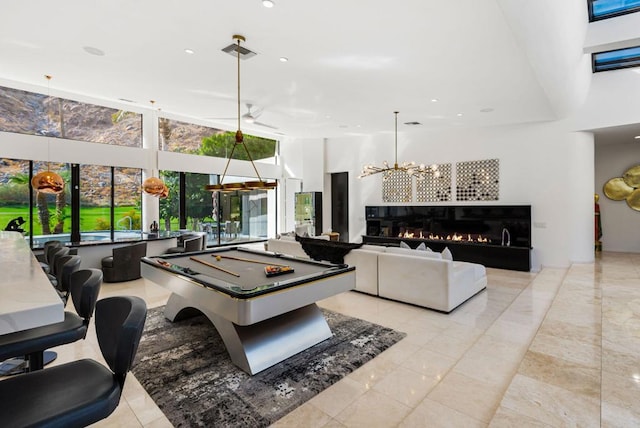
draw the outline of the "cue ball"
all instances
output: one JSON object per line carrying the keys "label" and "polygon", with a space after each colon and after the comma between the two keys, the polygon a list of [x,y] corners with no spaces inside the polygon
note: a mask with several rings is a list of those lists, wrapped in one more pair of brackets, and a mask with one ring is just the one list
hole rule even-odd
{"label": "cue ball", "polygon": [[215,258],[218,262],[219,260],[220,262],[221,258],[220,256],[216,256]]}

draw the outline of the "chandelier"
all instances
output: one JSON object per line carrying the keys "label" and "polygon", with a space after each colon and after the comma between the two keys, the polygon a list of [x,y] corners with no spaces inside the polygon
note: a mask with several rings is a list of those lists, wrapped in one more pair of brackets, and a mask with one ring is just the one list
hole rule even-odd
{"label": "chandelier", "polygon": [[[241,35],[232,35],[237,44],[236,48],[237,58],[237,123],[238,127],[235,136],[235,143],[229,155],[219,184],[206,185],[205,190],[216,192],[218,191],[225,192],[260,190],[270,190],[277,188],[277,182],[267,182],[263,181],[257,169],[247,146],[244,141],[244,137],[240,128],[241,120],[241,114],[240,110],[241,106],[240,89],[240,67],[241,41],[246,41],[245,37]],[[229,165],[235,151],[241,145],[245,150],[258,179],[257,180],[222,184],[226,175]]]}
{"label": "chandelier", "polygon": [[404,172],[411,177],[415,176],[417,180],[423,180],[429,175],[436,177],[440,177],[440,172],[437,164],[428,165],[422,164],[418,164],[413,161],[398,164],[397,155],[397,131],[398,111],[395,111],[395,146],[394,150],[395,158],[393,166],[392,166],[385,160],[382,167],[368,164],[364,166],[358,178],[361,178],[381,173],[383,174],[383,181],[387,181],[391,176],[397,172]]}

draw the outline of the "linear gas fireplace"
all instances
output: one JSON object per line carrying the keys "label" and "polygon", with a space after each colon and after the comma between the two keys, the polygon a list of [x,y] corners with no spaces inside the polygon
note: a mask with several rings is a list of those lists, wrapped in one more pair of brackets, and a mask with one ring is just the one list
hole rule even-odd
{"label": "linear gas fireplace", "polygon": [[526,271],[530,271],[531,229],[531,207],[527,205],[493,206],[369,206],[365,207],[366,223],[366,233],[363,237],[363,243],[386,245],[399,245],[402,240],[414,248],[425,241],[431,249],[438,252],[448,246],[456,260],[480,263],[488,267],[493,267]]}

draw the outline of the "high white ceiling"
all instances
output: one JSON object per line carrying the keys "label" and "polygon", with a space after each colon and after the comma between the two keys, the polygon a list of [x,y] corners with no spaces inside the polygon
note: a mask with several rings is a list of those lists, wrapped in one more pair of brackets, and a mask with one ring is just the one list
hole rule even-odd
{"label": "high white ceiling", "polygon": [[[399,122],[419,121],[426,128],[458,126],[473,127],[557,119],[544,79],[550,72],[531,62],[531,39],[523,38],[528,32],[561,31],[567,23],[549,16],[555,12],[532,13],[531,6],[506,10],[507,0],[469,0],[447,1],[423,0],[325,0],[318,2],[299,0],[276,0],[275,8],[265,8],[259,0],[213,0],[163,1],[34,0],[3,2],[0,32],[0,78],[46,87],[45,74],[52,74],[51,91],[66,91],[113,101],[124,99],[148,108],[153,98],[158,109],[235,130],[235,121],[206,118],[236,118],[236,59],[220,50],[231,43],[234,33],[246,36],[244,46],[258,55],[241,62],[241,88],[242,114],[247,102],[263,111],[258,121],[278,128],[242,124],[244,131],[302,137],[326,137],[387,132],[393,129],[393,110],[399,110]],[[86,48],[104,51],[103,57],[88,53]],[[551,43],[545,48],[553,55],[555,47]]]}

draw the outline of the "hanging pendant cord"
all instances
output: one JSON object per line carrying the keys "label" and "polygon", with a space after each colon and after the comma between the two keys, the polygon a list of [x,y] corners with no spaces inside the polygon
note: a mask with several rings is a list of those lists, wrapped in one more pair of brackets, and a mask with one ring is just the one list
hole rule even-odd
{"label": "hanging pendant cord", "polygon": [[397,151],[397,116],[399,112],[397,111],[394,112],[395,116],[395,156],[394,169],[398,170]]}

